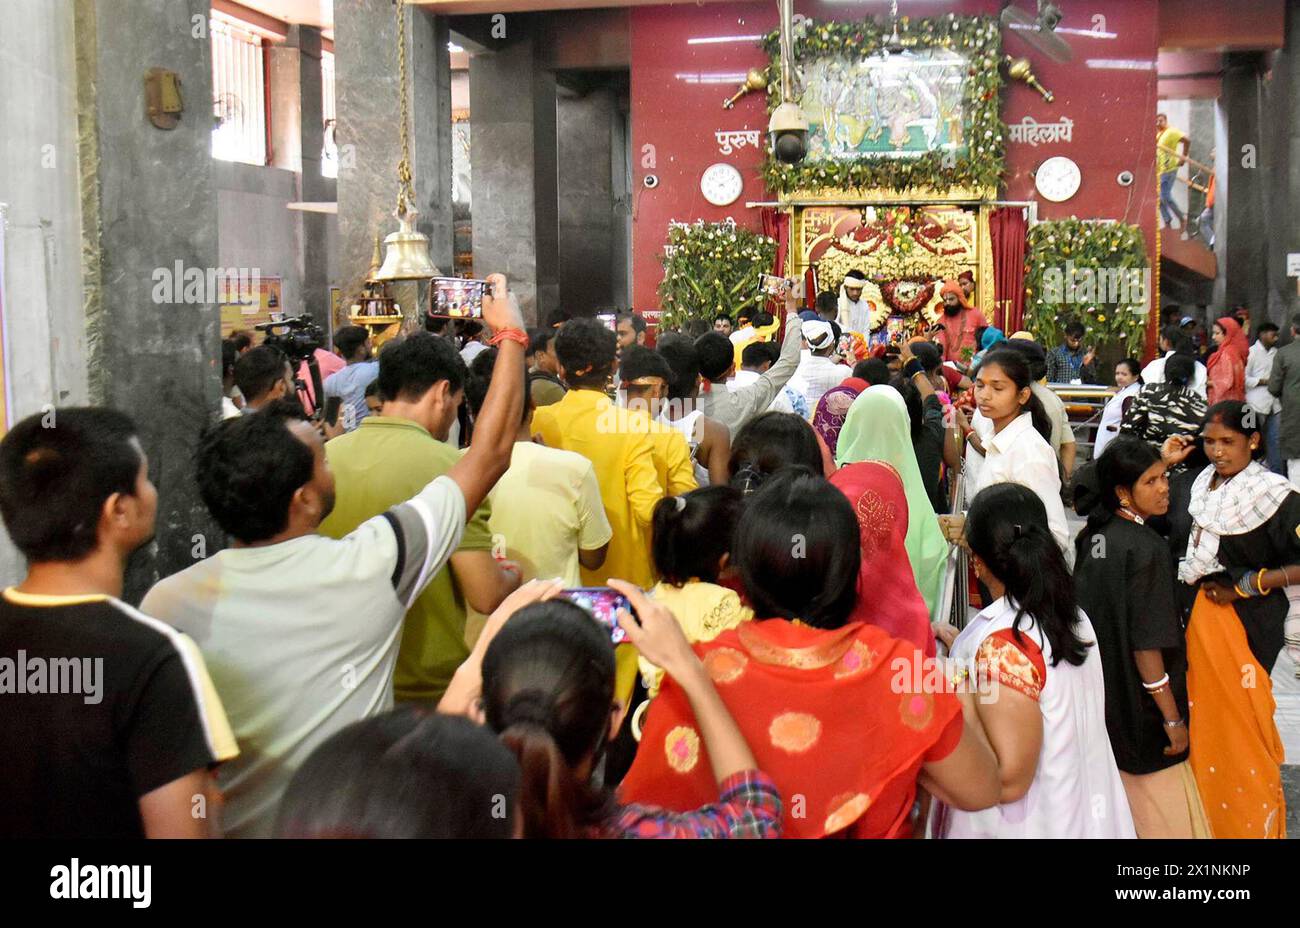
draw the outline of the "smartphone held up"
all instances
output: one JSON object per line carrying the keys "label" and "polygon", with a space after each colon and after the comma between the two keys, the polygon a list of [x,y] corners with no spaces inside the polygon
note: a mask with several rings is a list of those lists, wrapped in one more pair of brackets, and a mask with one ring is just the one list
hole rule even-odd
{"label": "smartphone held up", "polygon": [[626,640],[626,633],[618,622],[618,612],[622,610],[635,614],[628,598],[610,587],[581,587],[566,589],[560,592],[559,596],[573,603],[591,614],[595,620],[608,630],[611,642],[616,645]]}
{"label": "smartphone held up", "polygon": [[436,277],[431,279],[429,294],[429,308],[428,312],[430,316],[458,319],[478,319],[482,317],[482,304],[484,294],[490,292],[490,282],[476,279],[451,277]]}

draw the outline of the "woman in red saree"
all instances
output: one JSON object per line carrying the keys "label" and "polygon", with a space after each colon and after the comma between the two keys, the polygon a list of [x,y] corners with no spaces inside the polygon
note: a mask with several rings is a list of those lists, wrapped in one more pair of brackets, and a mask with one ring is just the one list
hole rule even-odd
{"label": "woman in red saree", "polygon": [[1239,323],[1231,317],[1225,316],[1215,322],[1212,333],[1217,349],[1209,359],[1207,366],[1207,396],[1210,405],[1229,400],[1245,401],[1245,366],[1249,351],[1246,337]]}
{"label": "woman in red saree", "polygon": [[846,464],[831,476],[830,482],[842,492],[853,506],[858,525],[862,559],[858,583],[858,602],[848,621],[861,621],[880,627],[893,637],[912,643],[928,657],[935,657],[936,647],[928,610],[916,585],[905,545],[909,514],[908,503],[901,477],[893,467],[881,460]]}
{"label": "woman in red saree", "polygon": [[[910,816],[918,782],[945,801],[970,810],[991,807],[999,797],[997,764],[966,695],[953,694],[942,665],[924,660],[912,643],[893,638],[876,626],[848,621],[856,603],[861,557],[858,545],[843,543],[860,532],[851,506],[839,489],[805,469],[790,468],[773,475],[751,499],[738,527],[735,557],[756,614],[770,618],[745,623],[695,648],[764,770],[770,774],[785,798],[784,829],[789,837],[900,837],[911,833]],[[620,790],[623,801],[654,803],[673,809],[691,809],[716,798],[716,786],[695,718],[681,689],[669,679],[650,708],[637,757]],[[877,560],[876,571],[911,576],[908,564]]]}

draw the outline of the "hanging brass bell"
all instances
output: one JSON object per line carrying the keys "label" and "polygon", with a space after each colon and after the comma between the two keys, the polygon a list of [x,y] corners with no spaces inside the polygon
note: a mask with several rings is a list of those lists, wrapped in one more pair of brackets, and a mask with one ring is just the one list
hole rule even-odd
{"label": "hanging brass bell", "polygon": [[415,228],[415,220],[418,214],[412,211],[399,216],[400,229],[385,238],[386,253],[382,266],[372,279],[380,281],[428,279],[442,274],[432,261],[429,250],[430,245],[428,237]]}

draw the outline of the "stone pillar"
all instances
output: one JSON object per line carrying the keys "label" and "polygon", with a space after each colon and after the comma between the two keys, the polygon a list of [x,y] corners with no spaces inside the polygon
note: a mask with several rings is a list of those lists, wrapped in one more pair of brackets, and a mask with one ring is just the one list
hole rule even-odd
{"label": "stone pillar", "polygon": [[594,90],[582,97],[560,97],[557,108],[559,165],[558,178],[558,211],[560,235],[560,295],[564,308],[572,314],[587,314],[615,306],[614,278],[614,262],[623,260],[623,254],[615,254],[616,235],[613,197],[612,146],[618,104],[612,89]]}
{"label": "stone pillar", "polygon": [[[4,223],[5,329],[5,391],[11,404],[12,422],[41,411],[45,405],[85,405],[88,397],[85,335],[81,297],[81,254],[74,5],[72,0],[12,0],[3,7],[7,25],[21,24],[21,28],[0,28],[0,166],[0,205],[0,223]],[[18,583],[25,571],[25,561],[0,528],[0,585]]]}
{"label": "stone pillar", "polygon": [[298,27],[291,27],[289,36],[284,44],[272,46],[265,51],[268,95],[270,99],[269,131],[270,137],[269,166],[295,172],[301,172],[303,161],[303,141],[302,137],[304,109],[300,83],[303,72],[311,68],[303,60],[303,54],[296,45]]}
{"label": "stone pillar", "polygon": [[[294,50],[298,61],[296,88],[299,106],[300,199],[309,202],[328,202],[336,199],[337,193],[335,180],[321,174],[321,155],[324,145],[323,102],[320,31],[314,27],[292,26],[285,48]],[[337,221],[327,214],[306,211],[301,213],[302,309],[329,330],[329,271],[330,227]]]}
{"label": "stone pillar", "polygon": [[[156,540],[133,559],[127,578],[126,597],[135,602],[154,581],[193,563],[197,536],[203,536],[209,554],[221,543],[195,487],[193,457],[200,428],[217,417],[220,397],[220,327],[216,296],[203,284],[190,289],[174,277],[177,266],[203,277],[218,264],[217,214],[211,162],[211,52],[206,26],[210,5],[204,0],[76,0],[75,13],[84,306],[91,400],[123,410],[135,418],[159,494]],[[145,112],[144,77],[150,67],[170,68],[180,75],[185,109],[178,125],[169,131],[154,128]],[[170,284],[170,298],[157,301],[162,284]]]}
{"label": "stone pillar", "polygon": [[[392,0],[335,0],[336,137],[339,148],[338,197],[338,269],[336,283],[342,288],[345,301],[359,291],[370,262],[376,232],[383,236],[398,229],[394,213],[398,191],[397,168],[400,158],[397,28]],[[420,230],[430,237],[432,262],[445,274],[452,270],[451,151],[449,32],[445,18],[431,16],[418,6],[406,8],[411,128],[410,152]],[[414,285],[395,286],[394,292],[408,316],[417,310]]]}
{"label": "stone pillar", "polygon": [[1223,247],[1220,252],[1222,287],[1215,286],[1216,308],[1225,308],[1228,304],[1245,303],[1251,307],[1254,318],[1259,319],[1268,304],[1268,239],[1273,231],[1269,190],[1269,174],[1285,174],[1275,159],[1285,155],[1270,150],[1263,137],[1262,78],[1260,56],[1254,53],[1231,53],[1226,55],[1222,94],[1218,105],[1227,143],[1219,153],[1218,182],[1216,209],[1223,203],[1227,213]]}
{"label": "stone pillar", "polygon": [[1267,162],[1261,157],[1259,169],[1266,187],[1265,202],[1269,210],[1260,249],[1267,254],[1267,316],[1288,333],[1291,316],[1300,308],[1296,278],[1287,278],[1285,264],[1287,252],[1300,252],[1300,151],[1300,119],[1296,113],[1300,92],[1300,28],[1300,6],[1293,0],[1288,6],[1286,46],[1271,59],[1271,73],[1262,86],[1262,129],[1267,147]]}
{"label": "stone pillar", "polygon": [[470,59],[470,92],[473,132],[472,166],[473,238],[474,271],[478,278],[493,272],[505,272],[531,325],[559,305],[556,87],[554,74],[543,69],[538,59],[535,38],[523,38],[497,52],[477,54]]}

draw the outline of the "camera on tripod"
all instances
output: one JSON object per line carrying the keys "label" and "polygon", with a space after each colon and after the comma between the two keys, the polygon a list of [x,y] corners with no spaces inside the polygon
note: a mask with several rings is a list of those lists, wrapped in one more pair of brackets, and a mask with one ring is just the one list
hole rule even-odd
{"label": "camera on tripod", "polygon": [[325,331],[314,322],[311,313],[304,313],[297,316],[256,324],[253,328],[266,333],[262,344],[278,348],[295,363],[310,359],[316,350],[324,347],[326,339]]}
{"label": "camera on tripod", "polygon": [[304,401],[316,397],[314,418],[321,419],[325,407],[318,401],[323,395],[322,380],[315,352],[325,346],[326,336],[322,328],[314,322],[310,313],[304,313],[294,317],[275,319],[269,322],[256,324],[254,328],[265,333],[263,344],[277,348],[286,355],[296,372],[305,361],[309,383],[300,377],[295,377],[299,398]]}

